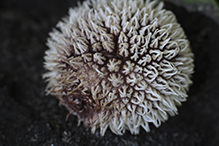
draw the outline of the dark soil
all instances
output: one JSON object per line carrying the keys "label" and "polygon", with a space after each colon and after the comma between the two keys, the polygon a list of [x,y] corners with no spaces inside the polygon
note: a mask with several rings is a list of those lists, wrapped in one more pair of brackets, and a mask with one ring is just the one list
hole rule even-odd
{"label": "dark soil", "polygon": [[68,8],[76,5],[75,0],[38,0],[34,1],[28,0],[2,0],[0,6],[0,146],[79,146],[123,146],[125,145],[132,146],[216,146],[219,142],[219,56],[219,26],[210,18],[198,12],[188,12],[184,9],[170,4],[166,4],[166,8],[174,12],[185,31],[191,43],[192,49],[195,55],[195,71],[193,79],[194,83],[189,93],[188,101],[184,103],[179,109],[179,115],[171,118],[158,129],[151,125],[151,132],[147,133],[142,129],[139,135],[131,135],[128,131],[122,136],[118,136],[108,130],[102,138],[97,131],[94,135],[90,134],[90,129],[85,128],[83,125],[77,127],[77,117],[71,115],[66,122],[67,109],[58,106],[58,100],[54,97],[45,95],[45,91],[46,84],[42,78],[42,74],[46,72],[43,67],[43,59],[45,50],[48,49],[45,44],[49,33],[59,20],[68,13]]}

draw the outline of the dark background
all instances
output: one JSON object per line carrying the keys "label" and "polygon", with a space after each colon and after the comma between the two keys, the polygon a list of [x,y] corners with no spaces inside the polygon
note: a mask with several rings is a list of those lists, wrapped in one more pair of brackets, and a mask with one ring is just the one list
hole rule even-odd
{"label": "dark background", "polygon": [[1,0],[0,7],[0,146],[66,146],[71,145],[75,146],[92,145],[96,146],[100,145],[105,146],[122,146],[126,145],[135,146],[215,146],[219,144],[219,45],[219,26],[210,18],[198,12],[188,12],[184,9],[171,4],[166,4],[166,8],[172,10],[176,15],[178,20],[184,29],[191,43],[192,49],[195,55],[195,71],[193,79],[194,83],[189,93],[188,101],[184,103],[179,109],[179,115],[172,117],[158,128],[150,124],[151,132],[147,133],[142,129],[139,135],[131,135],[128,131],[122,136],[117,136],[108,129],[104,137],[100,137],[98,130],[94,135],[90,134],[90,130],[82,125],[77,127],[77,116],[72,116],[66,121],[67,110],[63,107],[58,107],[58,101],[55,97],[49,96],[45,96],[45,91],[46,84],[42,78],[42,74],[46,72],[43,67],[43,58],[45,50],[48,49],[45,44],[49,33],[52,29],[62,17],[68,14],[68,8],[76,5],[75,0],[39,0],[35,1],[29,0]]}

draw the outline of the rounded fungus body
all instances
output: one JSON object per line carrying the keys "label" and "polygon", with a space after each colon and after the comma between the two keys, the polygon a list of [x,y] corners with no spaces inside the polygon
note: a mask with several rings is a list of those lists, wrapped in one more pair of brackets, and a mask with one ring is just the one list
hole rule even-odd
{"label": "rounded fungus body", "polygon": [[192,82],[190,78],[194,68],[193,59],[193,55],[189,43],[183,30],[172,12],[164,9],[162,2],[146,0],[86,0],[80,6],[69,11],[69,16],[65,18],[56,25],[58,29],[54,29],[51,33],[47,44],[49,48],[45,53],[45,68],[49,71],[43,75],[47,80],[48,84],[47,89],[48,93],[55,96],[59,99],[61,104],[67,108],[71,114],[77,115],[79,123],[83,121],[84,125],[91,128],[93,134],[97,128],[100,128],[100,134],[103,135],[108,127],[115,133],[121,135],[127,130],[134,134],[138,134],[141,127],[149,132],[149,123],[153,123],[157,127],[163,122],[167,120],[169,115],[173,116],[178,113],[176,106],[181,105],[181,102],[186,101],[187,93]]}

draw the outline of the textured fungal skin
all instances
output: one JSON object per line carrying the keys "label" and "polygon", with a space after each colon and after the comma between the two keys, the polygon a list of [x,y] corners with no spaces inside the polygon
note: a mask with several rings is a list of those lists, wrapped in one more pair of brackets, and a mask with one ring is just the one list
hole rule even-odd
{"label": "textured fungal skin", "polygon": [[121,135],[128,129],[133,134],[138,134],[141,126],[149,132],[149,123],[153,123],[157,128],[164,121],[168,120],[168,115],[174,116],[177,112],[176,106],[181,104],[181,102],[186,101],[188,89],[192,82],[190,78],[194,68],[193,59],[193,54],[190,48],[189,42],[186,37],[183,30],[177,22],[174,14],[170,11],[163,9],[163,3],[155,1],[145,0],[87,0],[80,6],[69,11],[69,16],[57,24],[57,28],[50,33],[50,37],[47,44],[49,48],[45,54],[45,67],[48,71],[44,76],[48,82],[48,93],[57,97],[62,105],[68,109],[70,113],[78,116],[78,120],[91,128],[93,134],[98,127],[102,136],[108,127],[115,133]]}

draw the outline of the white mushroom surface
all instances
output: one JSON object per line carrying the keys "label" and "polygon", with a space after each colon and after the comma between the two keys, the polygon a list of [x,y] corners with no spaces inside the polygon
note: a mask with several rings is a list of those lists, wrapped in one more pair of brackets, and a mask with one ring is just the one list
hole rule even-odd
{"label": "white mushroom surface", "polygon": [[193,54],[190,48],[189,42],[183,30],[172,12],[164,9],[162,2],[146,0],[87,0],[76,8],[70,9],[69,15],[57,24],[57,28],[50,33],[50,37],[47,44],[49,48],[45,53],[45,68],[49,71],[43,75],[48,81],[47,93],[56,96],[64,106],[68,109],[70,113],[78,116],[79,122],[83,121],[84,125],[90,127],[93,134],[99,127],[101,135],[104,135],[108,126],[115,134],[122,135],[127,129],[133,134],[138,134],[141,127],[147,131],[150,131],[149,124],[152,123],[157,127],[163,122],[167,120],[169,115],[174,116],[177,112],[177,106],[187,100],[187,92],[192,82],[191,77],[194,68],[193,59]]}

